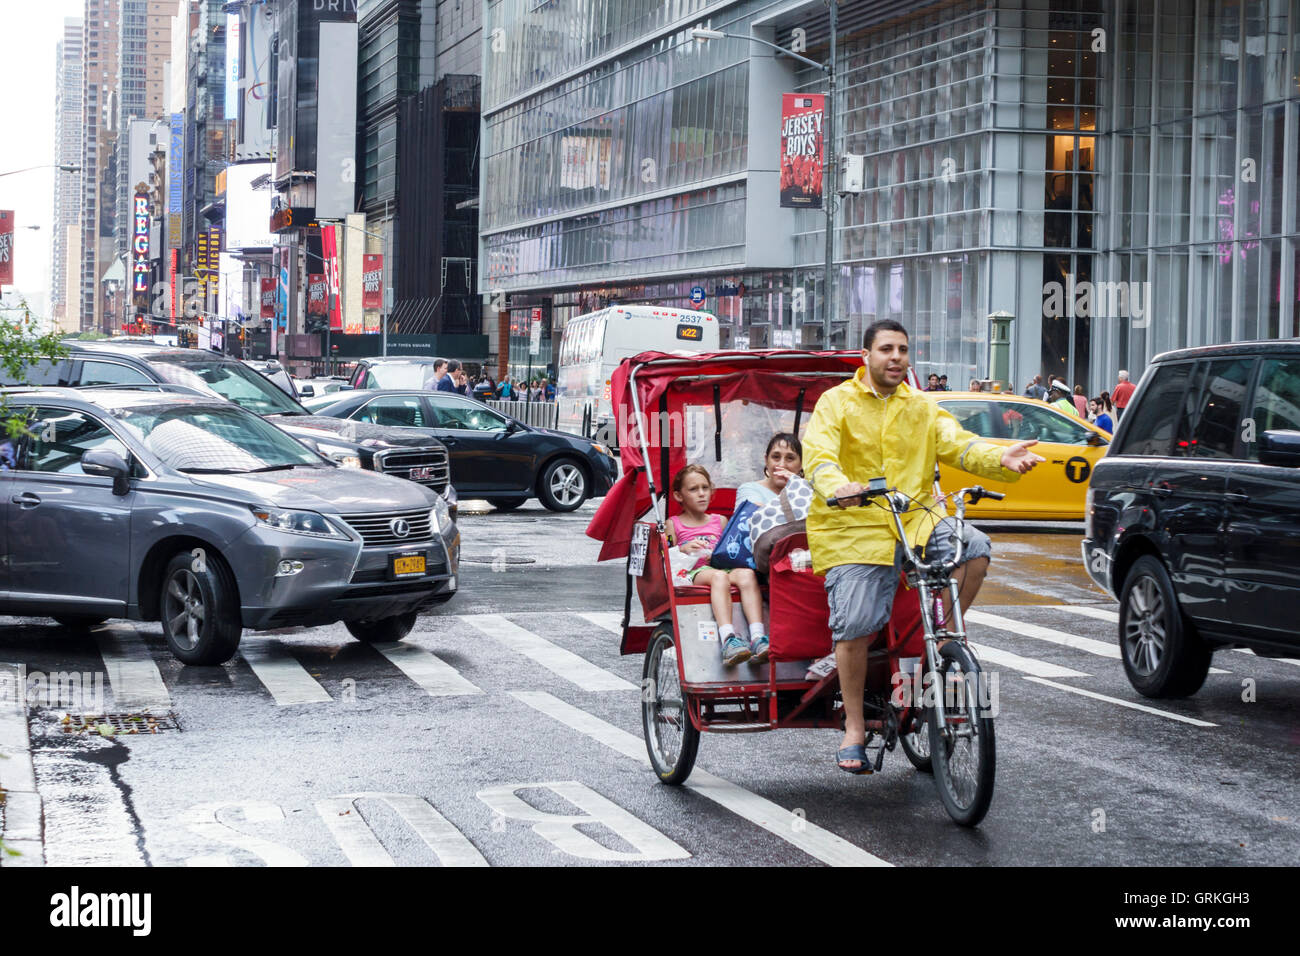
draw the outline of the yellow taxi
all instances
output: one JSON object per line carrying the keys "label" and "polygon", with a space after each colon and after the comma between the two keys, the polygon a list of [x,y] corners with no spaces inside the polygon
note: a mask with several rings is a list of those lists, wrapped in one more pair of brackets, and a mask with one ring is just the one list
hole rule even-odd
{"label": "yellow taxi", "polygon": [[[963,428],[995,443],[1008,446],[1029,439],[1039,440],[1033,450],[1047,460],[1012,484],[990,481],[980,481],[986,488],[1007,494],[1003,501],[986,500],[967,508],[967,515],[977,518],[1084,520],[1087,485],[1094,466],[1106,453],[1111,437],[1110,433],[1072,415],[1067,414],[1038,400],[1007,393],[969,392],[925,392],[926,396],[954,415]],[[969,475],[940,465],[940,485],[947,492],[971,483]]]}

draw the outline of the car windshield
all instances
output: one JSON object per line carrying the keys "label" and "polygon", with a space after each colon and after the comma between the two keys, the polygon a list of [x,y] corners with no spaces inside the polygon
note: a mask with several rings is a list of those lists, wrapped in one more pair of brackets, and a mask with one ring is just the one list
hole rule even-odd
{"label": "car windshield", "polygon": [[372,387],[383,389],[422,389],[432,386],[433,366],[422,364],[395,364],[393,365],[380,365],[370,368],[368,373],[375,383]]}
{"label": "car windshield", "polygon": [[195,473],[240,473],[286,469],[301,466],[328,466],[322,459],[292,437],[260,418],[234,406],[204,405],[166,405],[117,409],[113,416],[163,462],[180,471]]}
{"label": "car windshield", "polygon": [[278,414],[303,414],[301,406],[267,378],[239,362],[201,361],[179,361],[168,358],[152,358],[151,364],[165,381],[198,389],[218,396],[259,415]]}

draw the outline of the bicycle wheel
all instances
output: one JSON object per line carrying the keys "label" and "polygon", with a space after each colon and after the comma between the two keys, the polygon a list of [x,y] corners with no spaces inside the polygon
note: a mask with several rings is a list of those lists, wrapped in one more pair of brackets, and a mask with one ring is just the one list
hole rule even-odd
{"label": "bicycle wheel", "polygon": [[899,741],[907,758],[916,770],[925,773],[933,773],[933,764],[931,754],[927,711],[914,711],[912,718],[917,723],[914,730],[899,733]]}
{"label": "bicycle wheel", "polygon": [[687,779],[694,765],[700,740],[700,733],[691,720],[680,684],[673,636],[669,629],[662,627],[654,632],[644,660],[642,690],[643,730],[648,752],[656,774],[664,784],[679,785]]}
{"label": "bicycle wheel", "polygon": [[987,813],[993,795],[995,771],[995,744],[993,720],[988,707],[988,688],[981,679],[979,665],[967,647],[951,640],[940,649],[941,668],[935,693],[941,693],[946,717],[946,726],[940,727],[937,708],[927,708],[929,738],[936,785],[945,808],[954,821],[963,826],[976,826]]}

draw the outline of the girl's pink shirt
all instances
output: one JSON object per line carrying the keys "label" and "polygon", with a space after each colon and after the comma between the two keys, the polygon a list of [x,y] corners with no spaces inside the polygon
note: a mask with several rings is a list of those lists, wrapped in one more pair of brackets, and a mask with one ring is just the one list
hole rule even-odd
{"label": "girl's pink shirt", "polygon": [[[708,522],[701,526],[693,527],[682,524],[680,514],[670,517],[678,547],[692,540],[700,539],[705,541],[711,551],[721,536],[724,526],[722,516],[710,513]],[[703,553],[691,570],[697,569],[706,565],[711,555],[710,553]]]}

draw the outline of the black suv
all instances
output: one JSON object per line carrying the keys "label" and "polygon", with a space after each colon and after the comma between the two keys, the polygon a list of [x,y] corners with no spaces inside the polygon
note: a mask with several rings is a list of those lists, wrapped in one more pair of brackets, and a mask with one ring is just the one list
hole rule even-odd
{"label": "black suv", "polygon": [[371,470],[413,480],[440,493],[456,517],[458,496],[451,482],[449,453],[444,445],[432,438],[396,428],[348,422],[313,414],[262,374],[239,361],[206,350],[165,347],[148,340],[121,340],[65,343],[69,355],[57,361],[43,360],[26,369],[25,375],[4,385],[91,387],[181,386],[221,397],[263,417],[298,438],[309,440],[317,451],[341,465]]}
{"label": "black suv", "polygon": [[1092,579],[1120,600],[1119,636],[1125,670],[1135,689],[1149,697],[1186,696],[1202,687],[1215,649],[1241,645],[1263,656],[1295,656],[1300,650],[1300,407],[1300,339],[1204,347],[1161,354],[1152,362],[1119,425],[1108,455],[1094,468],[1089,489],[1083,556]]}

